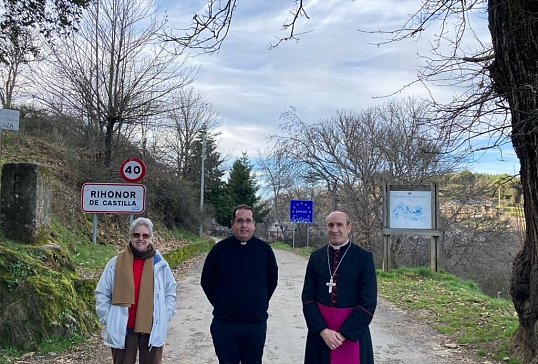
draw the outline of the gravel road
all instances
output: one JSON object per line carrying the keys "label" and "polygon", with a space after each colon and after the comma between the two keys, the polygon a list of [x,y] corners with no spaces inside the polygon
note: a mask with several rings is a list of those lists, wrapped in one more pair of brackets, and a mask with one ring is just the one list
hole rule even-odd
{"label": "gravel road", "polygon": [[[429,327],[414,320],[412,316],[380,298],[371,327],[376,364],[442,364],[489,363],[480,359],[464,347],[449,348],[445,345],[450,344],[450,340]],[[307,260],[288,251],[274,250],[279,267],[279,284],[270,303],[267,338],[264,353],[264,362],[270,364],[279,364],[302,363],[306,334],[306,327],[302,313],[300,296]],[[177,313],[170,323],[167,343],[164,352],[163,364],[217,364],[209,331],[212,308],[199,285],[199,281],[204,258],[191,265],[184,279],[178,280],[178,290]]]}

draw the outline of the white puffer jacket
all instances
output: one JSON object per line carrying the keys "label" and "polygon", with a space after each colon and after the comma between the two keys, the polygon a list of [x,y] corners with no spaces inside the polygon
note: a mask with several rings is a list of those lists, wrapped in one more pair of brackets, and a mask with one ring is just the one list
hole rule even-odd
{"label": "white puffer jacket", "polygon": [[[128,307],[113,305],[111,304],[117,256],[108,262],[102,274],[95,290],[96,310],[99,320],[104,326],[102,332],[102,336],[105,345],[118,349],[124,349],[127,323],[128,317]],[[149,340],[149,347],[162,347],[165,343],[168,324],[171,319],[176,312],[175,306],[176,300],[176,282],[172,274],[171,269],[157,249],[154,259],[154,297],[153,322]]]}

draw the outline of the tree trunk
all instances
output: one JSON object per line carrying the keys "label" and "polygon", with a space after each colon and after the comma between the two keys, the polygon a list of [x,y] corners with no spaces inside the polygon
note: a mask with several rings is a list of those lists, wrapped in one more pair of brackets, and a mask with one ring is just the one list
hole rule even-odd
{"label": "tree trunk", "polygon": [[520,174],[524,200],[524,215],[526,219],[526,233],[524,245],[514,261],[511,286],[512,299],[519,318],[519,326],[512,340],[511,347],[512,355],[524,363],[538,363],[538,260],[537,256],[538,228],[538,99],[538,0],[490,0],[488,4],[489,26],[492,37],[495,60],[490,69],[495,89],[509,104],[511,112],[512,142],[521,165]]}
{"label": "tree trunk", "polygon": [[110,167],[111,161],[112,160],[113,144],[114,128],[117,122],[117,118],[113,117],[107,119],[107,124],[105,130],[105,148],[104,163],[104,167]]}

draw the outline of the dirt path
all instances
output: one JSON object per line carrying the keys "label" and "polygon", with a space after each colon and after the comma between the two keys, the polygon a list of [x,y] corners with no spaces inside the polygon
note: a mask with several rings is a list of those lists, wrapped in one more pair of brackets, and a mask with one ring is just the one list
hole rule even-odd
{"label": "dirt path", "polygon": [[[450,344],[450,340],[424,324],[418,322],[409,314],[396,308],[385,300],[378,298],[378,304],[373,322],[370,326],[372,332],[375,360],[376,364],[488,364],[501,363],[478,358],[472,350],[465,347],[447,348],[445,344]],[[212,307],[208,302],[199,284],[204,258],[194,258],[174,270],[178,285],[177,313],[171,321],[162,364],[216,364],[217,360],[214,352],[209,329]],[[306,333],[306,328],[302,312],[300,297],[307,260],[288,251],[274,250],[279,267],[279,284],[270,303],[267,337],[264,358],[264,364],[302,364]],[[106,364],[112,362],[109,348],[103,345],[98,332],[85,342],[60,355],[52,352],[44,355],[29,353],[10,362],[16,364]]]}
{"label": "dirt path", "polygon": [[[439,364],[485,363],[471,353],[462,348],[450,349],[443,347],[449,340],[427,326],[416,321],[408,314],[395,308],[380,298],[374,320],[371,326],[376,364],[414,364],[418,363]],[[306,332],[306,327],[302,313],[300,297],[306,264],[306,260],[290,252],[282,250],[275,250],[279,268],[279,284],[270,303],[267,339],[264,354],[264,362],[270,364],[279,364],[302,363]],[[186,277],[178,282],[178,292],[177,313],[170,324],[168,338],[164,353],[163,364],[217,364],[209,331],[212,307],[208,302],[199,284],[200,275],[204,259],[192,264]]]}

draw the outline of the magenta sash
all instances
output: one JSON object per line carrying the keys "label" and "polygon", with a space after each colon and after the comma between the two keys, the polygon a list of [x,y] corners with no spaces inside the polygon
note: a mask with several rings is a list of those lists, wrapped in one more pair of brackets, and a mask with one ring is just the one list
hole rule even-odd
{"label": "magenta sash", "polygon": [[[330,358],[330,364],[360,364],[359,351],[359,343],[351,341],[346,339],[340,347],[331,351]],[[339,330],[344,321],[353,309],[354,308],[334,308],[322,305],[318,302],[317,304],[320,311],[327,324],[329,329],[337,331]]]}

